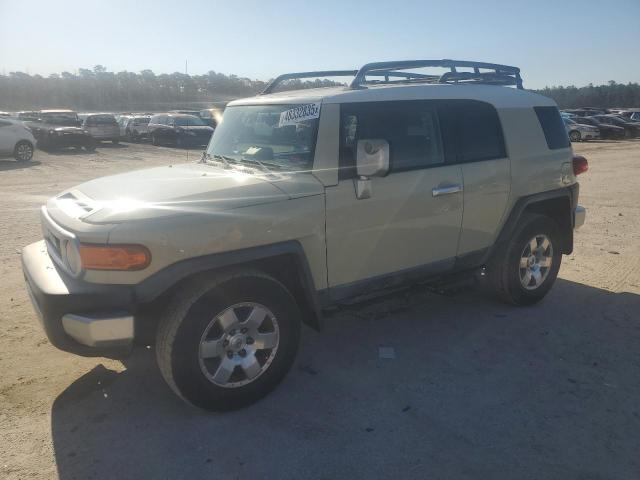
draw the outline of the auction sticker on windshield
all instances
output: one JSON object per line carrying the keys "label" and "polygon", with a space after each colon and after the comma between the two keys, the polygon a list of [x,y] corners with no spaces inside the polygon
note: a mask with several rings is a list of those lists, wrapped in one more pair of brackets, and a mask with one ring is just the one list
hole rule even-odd
{"label": "auction sticker on windshield", "polygon": [[302,104],[287,110],[281,113],[278,126],[281,127],[289,125],[294,125],[309,120],[318,118],[320,114],[320,108],[321,102],[316,103]]}

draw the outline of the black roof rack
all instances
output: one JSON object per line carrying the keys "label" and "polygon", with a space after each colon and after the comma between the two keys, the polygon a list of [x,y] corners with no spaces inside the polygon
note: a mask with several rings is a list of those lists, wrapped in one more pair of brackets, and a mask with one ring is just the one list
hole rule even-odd
{"label": "black roof rack", "polygon": [[[394,83],[443,83],[466,84],[470,83],[509,86],[515,86],[519,89],[523,89],[523,85],[519,67],[482,62],[442,59],[440,60],[417,60],[378,62],[366,64],[358,70],[344,70],[305,72],[283,74],[271,81],[261,93],[262,95],[271,93],[281,83],[287,80],[305,78],[347,76],[355,76],[350,85],[350,89],[360,89],[370,85]],[[398,70],[435,67],[449,68],[449,72],[439,75],[434,75],[399,71]],[[370,76],[382,77],[384,80],[366,80]],[[458,68],[472,69],[474,71],[457,71]]]}

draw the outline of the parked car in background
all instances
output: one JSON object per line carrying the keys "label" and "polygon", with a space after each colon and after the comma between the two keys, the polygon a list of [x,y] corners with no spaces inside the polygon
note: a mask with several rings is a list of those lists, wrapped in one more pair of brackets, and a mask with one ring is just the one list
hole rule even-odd
{"label": "parked car in background", "polygon": [[137,142],[142,140],[148,138],[149,134],[148,126],[151,118],[152,117],[144,115],[145,116],[138,116],[128,117],[125,128],[125,137],[130,141]]}
{"label": "parked car in background", "polygon": [[600,139],[623,139],[625,136],[625,129],[622,127],[606,124],[599,121],[592,117],[572,117],[573,120],[580,124],[593,126],[598,128],[600,132]]}
{"label": "parked car in background", "polygon": [[630,110],[624,111],[620,113],[620,116],[624,117],[624,118],[636,121],[640,121],[640,109],[634,109]]}
{"label": "parked car in background", "polygon": [[114,115],[110,114],[98,113],[100,114],[92,114],[84,115],[82,126],[97,141],[110,141],[114,144],[118,143],[120,139],[120,127]]}
{"label": "parked car in background", "polygon": [[199,116],[203,119],[206,124],[214,128],[219,124],[222,119],[222,117],[224,110],[223,108],[212,108],[208,109],[204,109],[199,112]]}
{"label": "parked car in background", "polygon": [[148,125],[148,133],[154,145],[172,145],[180,147],[185,146],[200,146],[208,144],[210,138],[214,130],[213,128],[205,124],[203,120],[197,116],[173,113],[157,114],[152,117]]}
{"label": "parked car in background", "polygon": [[19,111],[21,112],[17,112],[16,118],[19,120],[24,121],[37,121],[38,119],[38,111]]}
{"label": "parked car in background", "polygon": [[26,162],[32,160],[36,142],[36,140],[30,130],[20,121],[2,117],[0,120],[0,156],[13,156],[18,162]]}
{"label": "parked car in background", "polygon": [[88,131],[83,129],[77,113],[71,110],[44,110],[39,112],[37,120],[32,122],[26,122],[26,124],[31,130],[37,141],[37,147],[44,149],[53,149],[69,147],[84,148],[90,151],[95,150],[96,143]]}
{"label": "parked car in background", "polygon": [[574,142],[596,139],[600,139],[600,132],[598,128],[593,126],[578,123],[573,119],[564,117],[563,120],[567,133],[571,142],[576,143]]}
{"label": "parked car in background", "polygon": [[191,115],[199,117],[200,115],[200,110],[172,110],[168,112],[170,113],[183,114],[187,115]]}
{"label": "parked car in background", "polygon": [[120,136],[122,138],[126,138],[127,136],[127,132],[126,127],[127,127],[129,120],[133,117],[130,115],[117,115],[116,118],[117,122],[119,126]]}
{"label": "parked car in background", "polygon": [[626,138],[634,138],[640,135],[640,125],[628,121],[615,115],[596,115],[592,117],[602,123],[610,125],[618,126],[624,128]]}
{"label": "parked car in background", "polygon": [[567,109],[563,110],[563,112],[572,114],[578,116],[589,116],[609,113],[604,109],[600,109],[588,107],[578,109]]}

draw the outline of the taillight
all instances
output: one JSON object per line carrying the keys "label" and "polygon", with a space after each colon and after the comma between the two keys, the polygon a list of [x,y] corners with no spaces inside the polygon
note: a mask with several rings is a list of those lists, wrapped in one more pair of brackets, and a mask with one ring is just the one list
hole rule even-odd
{"label": "taillight", "polygon": [[586,158],[582,156],[578,155],[574,155],[573,158],[573,169],[574,175],[578,175],[588,171],[588,163]]}

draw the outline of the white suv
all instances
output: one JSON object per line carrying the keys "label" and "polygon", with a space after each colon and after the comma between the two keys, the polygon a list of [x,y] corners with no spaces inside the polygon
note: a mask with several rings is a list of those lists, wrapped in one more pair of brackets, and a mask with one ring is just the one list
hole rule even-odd
{"label": "white suv", "polygon": [[20,121],[4,118],[0,118],[0,156],[13,156],[17,161],[24,162],[30,161],[33,157],[34,149],[36,141],[30,130]]}

